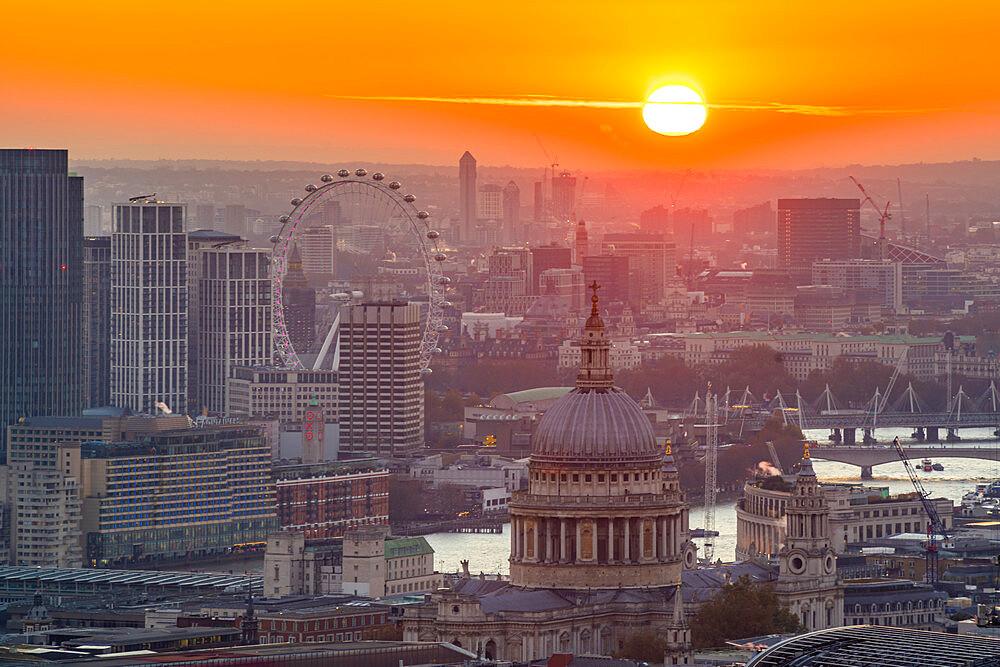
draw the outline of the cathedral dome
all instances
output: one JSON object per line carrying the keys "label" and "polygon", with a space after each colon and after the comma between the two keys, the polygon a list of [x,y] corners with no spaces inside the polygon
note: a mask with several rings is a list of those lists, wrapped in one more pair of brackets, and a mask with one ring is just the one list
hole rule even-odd
{"label": "cathedral dome", "polygon": [[557,400],[542,416],[533,439],[532,458],[564,462],[638,463],[657,461],[663,457],[658,449],[651,424],[637,403],[620,388],[614,387],[599,389],[578,387]]}
{"label": "cathedral dome", "polygon": [[533,439],[532,460],[568,463],[649,464],[662,460],[662,452],[658,451],[652,427],[639,405],[621,389],[614,386],[609,360],[610,343],[605,336],[604,323],[598,312],[595,282],[592,310],[586,324],[580,347],[581,361],[576,387],[556,401],[542,416]]}

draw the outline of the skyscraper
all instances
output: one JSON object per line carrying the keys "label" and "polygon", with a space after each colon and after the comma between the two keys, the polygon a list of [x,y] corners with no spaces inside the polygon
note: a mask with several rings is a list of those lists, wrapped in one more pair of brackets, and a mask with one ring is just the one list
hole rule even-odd
{"label": "skyscraper", "polygon": [[629,258],[631,284],[635,288],[630,290],[630,298],[640,309],[648,305],[658,303],[665,295],[667,283],[676,275],[676,248],[672,238],[658,234],[630,233],[613,233],[604,235],[602,242],[602,254],[621,255]]}
{"label": "skyscraper", "polygon": [[97,236],[84,239],[83,252],[83,290],[82,343],[81,359],[83,378],[84,407],[96,407],[110,405],[110,317],[111,287],[111,236]]}
{"label": "skyscraper", "polygon": [[503,218],[503,191],[501,187],[495,184],[483,184],[478,191],[477,214],[478,219],[489,221],[500,222]]}
{"label": "skyscraper", "polygon": [[661,205],[657,205],[640,213],[640,218],[639,227],[641,231],[648,233],[663,233],[669,230],[669,210]]}
{"label": "skyscraper", "polygon": [[811,199],[778,199],[777,216],[777,244],[778,266],[789,270],[796,284],[808,284],[811,278],[811,268],[814,261],[827,259],[838,260],[855,259],[860,257],[860,199],[815,198]]}
{"label": "skyscraper", "polygon": [[187,248],[184,204],[143,200],[114,205],[114,232],[112,238],[111,369],[111,404],[139,412],[153,413],[161,402],[174,412],[186,413],[188,397],[188,309]]}
{"label": "skyscraper", "polygon": [[575,238],[575,255],[574,260],[576,265],[581,266],[584,257],[589,255],[589,238],[585,221],[581,219],[577,224]]}
{"label": "skyscraper", "polygon": [[290,255],[285,279],[282,283],[282,311],[291,344],[297,354],[307,353],[315,338],[316,310],[316,299],[315,290],[308,285],[303,270],[303,265],[297,245],[293,245]]}
{"label": "skyscraper", "polygon": [[271,355],[271,286],[268,268],[269,250],[249,248],[245,240],[235,236],[209,231],[197,231],[189,234],[189,273],[198,277],[190,289],[190,340],[197,343],[190,346],[189,380],[192,411],[204,410],[226,416],[231,410],[227,389],[228,381],[236,366],[261,366],[269,363]]}
{"label": "skyscraper", "polygon": [[534,247],[531,250],[531,262],[530,266],[531,276],[528,294],[538,294],[540,274],[547,270],[557,268],[570,268],[572,264],[572,252],[570,248],[553,244]]}
{"label": "skyscraper", "polygon": [[460,208],[461,240],[466,243],[475,242],[475,237],[477,214],[476,184],[477,174],[477,162],[470,152],[466,151],[461,158],[459,164],[460,196]]}
{"label": "skyscraper", "polygon": [[340,430],[340,450],[348,452],[370,452],[389,456],[412,452],[424,446],[424,418],[423,385],[420,374],[420,358],[421,322],[419,305],[395,301],[350,305],[341,309],[341,348],[339,408]]}
{"label": "skyscraper", "polygon": [[83,206],[83,179],[68,173],[68,152],[63,150],[1,149],[0,154],[0,458],[6,450],[6,427],[22,417],[52,414],[75,414],[82,409],[81,337]]}
{"label": "skyscraper", "polygon": [[576,194],[575,189],[577,179],[568,172],[560,172],[558,177],[552,176],[552,198],[553,212],[557,219],[563,220],[567,220],[572,216],[576,206],[576,202],[575,198]]}
{"label": "skyscraper", "polygon": [[504,243],[513,243],[518,237],[525,241],[520,225],[520,191],[516,184],[512,179],[503,189],[502,207],[504,238]]}

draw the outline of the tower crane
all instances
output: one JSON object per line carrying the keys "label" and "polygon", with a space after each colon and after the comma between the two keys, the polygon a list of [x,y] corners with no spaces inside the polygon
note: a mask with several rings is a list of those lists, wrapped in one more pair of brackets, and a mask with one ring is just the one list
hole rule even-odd
{"label": "tower crane", "polygon": [[717,414],[718,399],[716,394],[712,392],[710,383],[705,400],[707,422],[706,427],[705,484],[704,562],[711,563],[714,556],[714,538],[717,534],[715,530],[715,516],[717,500],[718,425]]}
{"label": "tower crane", "polygon": [[937,582],[938,536],[944,539],[948,538],[947,530],[934,505],[929,499],[926,492],[897,437],[895,437],[893,444],[900,459],[903,463],[911,482],[928,517],[927,535],[928,539],[924,546],[925,550],[926,571],[925,578],[927,582],[933,585]]}
{"label": "tower crane", "polygon": [[860,182],[852,175],[848,177],[859,189],[863,195],[863,202],[868,203],[879,213],[879,237],[878,242],[880,259],[886,259],[887,247],[885,233],[885,222],[892,217],[889,211],[891,202],[887,200],[884,208],[880,208],[875,202]]}

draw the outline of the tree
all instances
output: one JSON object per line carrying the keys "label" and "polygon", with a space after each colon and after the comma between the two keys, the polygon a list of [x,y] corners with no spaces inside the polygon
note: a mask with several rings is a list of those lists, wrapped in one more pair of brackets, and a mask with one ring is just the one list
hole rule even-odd
{"label": "tree", "polygon": [[731,352],[728,359],[711,370],[708,375],[712,380],[717,393],[725,392],[726,386],[737,391],[749,386],[752,392],[759,396],[779,390],[783,392],[794,391],[795,381],[784,366],[781,354],[770,346],[763,344],[756,344],[737,348]]}
{"label": "tree", "polygon": [[618,658],[629,659],[652,663],[662,663],[666,644],[665,639],[654,632],[643,632],[630,635],[625,639],[622,650],[615,653],[614,657]]}
{"label": "tree", "polygon": [[759,585],[744,576],[734,582],[728,583],[708,601],[701,606],[692,623],[692,644],[696,649],[720,646],[729,640],[781,633],[799,633],[807,630],[785,605],[781,604],[771,585]]}

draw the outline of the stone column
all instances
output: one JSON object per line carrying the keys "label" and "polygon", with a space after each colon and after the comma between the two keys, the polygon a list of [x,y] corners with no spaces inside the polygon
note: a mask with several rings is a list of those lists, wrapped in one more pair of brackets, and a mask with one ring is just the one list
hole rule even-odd
{"label": "stone column", "polygon": [[581,523],[578,518],[574,519],[576,534],[574,560],[574,562],[580,562],[582,558],[581,543]]}
{"label": "stone column", "polygon": [[567,546],[566,542],[567,538],[566,531],[566,518],[560,518],[560,535],[559,562],[562,563],[566,562],[567,556]]}
{"label": "stone column", "polygon": [[658,519],[654,517],[651,521],[652,526],[651,543],[651,552],[650,556],[651,560],[658,560],[659,556],[658,551],[658,543],[657,539],[658,535],[657,531],[658,525]]}
{"label": "stone column", "polygon": [[535,562],[541,562],[539,532],[540,534],[540,527],[540,523],[536,517],[534,527],[533,544],[534,550],[533,548],[534,558]]}
{"label": "stone column", "polygon": [[597,523],[596,519],[592,521],[592,548],[593,560],[595,563],[598,562],[598,536]]}
{"label": "stone column", "polygon": [[624,562],[629,563],[631,558],[630,549],[630,526],[631,520],[625,517],[624,522],[623,558]]}

